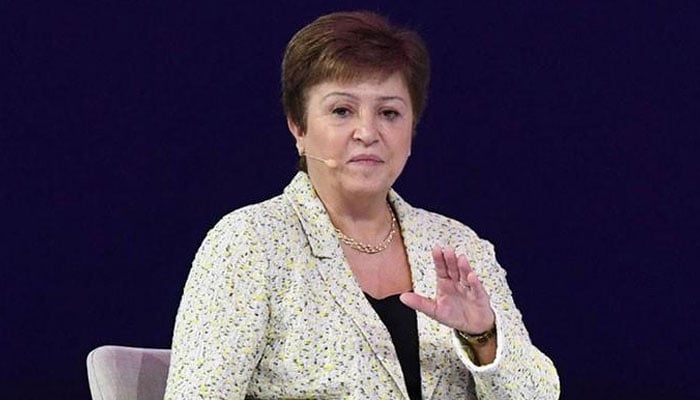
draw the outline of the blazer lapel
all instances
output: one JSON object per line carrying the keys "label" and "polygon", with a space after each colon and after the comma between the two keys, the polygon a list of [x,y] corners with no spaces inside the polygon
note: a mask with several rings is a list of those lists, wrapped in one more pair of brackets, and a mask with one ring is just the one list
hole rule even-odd
{"label": "blazer lapel", "polygon": [[318,269],[329,291],[339,308],[343,310],[361,333],[364,339],[370,346],[374,354],[392,378],[397,389],[408,399],[408,395],[405,386],[403,374],[389,332],[361,291],[341,251],[340,257],[319,260]]}
{"label": "blazer lapel", "polygon": [[[414,292],[423,296],[434,298],[435,294],[436,276],[431,253],[434,240],[425,229],[425,221],[420,220],[412,207],[393,191],[390,194],[390,201],[395,210],[401,226],[402,235],[406,249],[412,275]],[[453,351],[451,345],[445,346],[444,339],[450,335],[449,329],[423,314],[417,311],[422,389],[424,399],[430,399],[444,373],[445,366],[442,362],[450,357],[445,352]]]}
{"label": "blazer lapel", "polygon": [[392,378],[397,389],[408,399],[402,371],[389,332],[367,300],[353,275],[334,232],[332,224],[323,205],[316,195],[306,173],[299,173],[285,190],[285,195],[296,211],[309,242],[315,265],[311,266],[318,270],[331,296],[340,309],[348,315],[350,321],[357,327],[377,358]]}

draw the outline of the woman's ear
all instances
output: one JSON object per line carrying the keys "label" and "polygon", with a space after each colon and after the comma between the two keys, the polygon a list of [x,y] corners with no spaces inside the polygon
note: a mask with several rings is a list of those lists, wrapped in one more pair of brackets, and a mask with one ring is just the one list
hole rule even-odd
{"label": "woman's ear", "polygon": [[298,125],[288,116],[287,121],[288,129],[295,139],[295,143],[300,157],[304,154],[304,133]]}

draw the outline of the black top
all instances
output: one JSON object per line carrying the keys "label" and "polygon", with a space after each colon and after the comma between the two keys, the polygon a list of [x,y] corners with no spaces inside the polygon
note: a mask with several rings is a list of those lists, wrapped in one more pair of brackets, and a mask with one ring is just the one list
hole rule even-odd
{"label": "black top", "polygon": [[411,400],[418,400],[422,399],[421,390],[421,382],[419,356],[419,347],[416,312],[402,303],[397,295],[390,296],[384,299],[378,300],[365,293],[366,297],[388,330],[396,351],[404,377],[409,396]]}

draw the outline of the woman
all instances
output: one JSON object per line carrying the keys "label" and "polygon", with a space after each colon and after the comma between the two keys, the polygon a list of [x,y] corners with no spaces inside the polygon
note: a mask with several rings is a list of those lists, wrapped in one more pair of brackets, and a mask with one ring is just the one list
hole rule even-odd
{"label": "woman", "polygon": [[550,360],[532,345],[490,244],[457,221],[410,206],[391,189],[410,155],[412,136],[425,102],[430,63],[424,45],[415,33],[391,27],[383,18],[368,12],[326,14],[298,32],[288,44],[283,62],[282,85],[283,104],[300,158],[300,171],[279,197],[229,213],[209,232],[193,262],[176,321],[166,399],[241,398],[457,399],[558,398],[558,376]]}

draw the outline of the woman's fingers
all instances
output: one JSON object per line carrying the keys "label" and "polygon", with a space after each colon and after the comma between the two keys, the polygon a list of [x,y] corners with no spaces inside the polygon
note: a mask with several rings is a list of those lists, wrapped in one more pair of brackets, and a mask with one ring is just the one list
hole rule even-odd
{"label": "woman's fingers", "polygon": [[436,293],[433,299],[411,292],[403,293],[399,299],[407,306],[430,317],[445,325],[453,328],[471,332],[481,332],[480,328],[492,326],[494,315],[489,303],[489,297],[476,273],[472,268],[465,254],[457,255],[454,248],[450,246],[443,247],[435,246],[432,250],[432,257],[434,262],[437,279]]}
{"label": "woman's fingers", "polygon": [[473,271],[465,255],[464,254],[457,256],[453,247],[447,246],[443,248],[439,246],[435,246],[432,250],[432,255],[436,269],[437,277],[441,279],[449,279],[464,286],[468,284],[468,275],[473,272]]}
{"label": "woman's fingers", "polygon": [[435,246],[432,251],[432,255],[436,269],[437,277],[440,279],[449,279],[455,281],[459,281],[459,269],[457,265],[457,258],[454,249],[450,246],[443,247]]}
{"label": "woman's fingers", "polygon": [[447,272],[450,279],[458,283],[460,277],[458,268],[457,263],[457,258],[454,248],[450,246],[446,246],[443,250],[443,255],[447,269]]}
{"label": "woman's fingers", "polygon": [[401,294],[399,298],[403,304],[417,311],[421,312],[434,319],[436,318],[436,310],[437,304],[435,301],[412,292],[408,292]]}
{"label": "woman's fingers", "polygon": [[468,283],[474,296],[477,301],[485,297],[488,297],[484,288],[481,282],[476,273],[472,271],[467,276]]}
{"label": "woman's fingers", "polygon": [[449,277],[445,261],[443,254],[443,250],[442,247],[436,245],[432,250],[432,255],[435,266],[436,272],[438,279],[449,279]]}
{"label": "woman's fingers", "polygon": [[472,299],[480,299],[487,296],[482,284],[475,272],[472,268],[465,254],[461,254],[457,256],[454,248],[450,246],[441,247],[436,245],[432,251],[433,258],[436,268],[438,279],[448,279],[458,286],[461,292],[466,294]]}
{"label": "woman's fingers", "polygon": [[464,287],[469,288],[468,276],[472,271],[472,270],[465,255],[463,254],[458,257],[457,262],[457,268],[459,272],[459,283]]}

